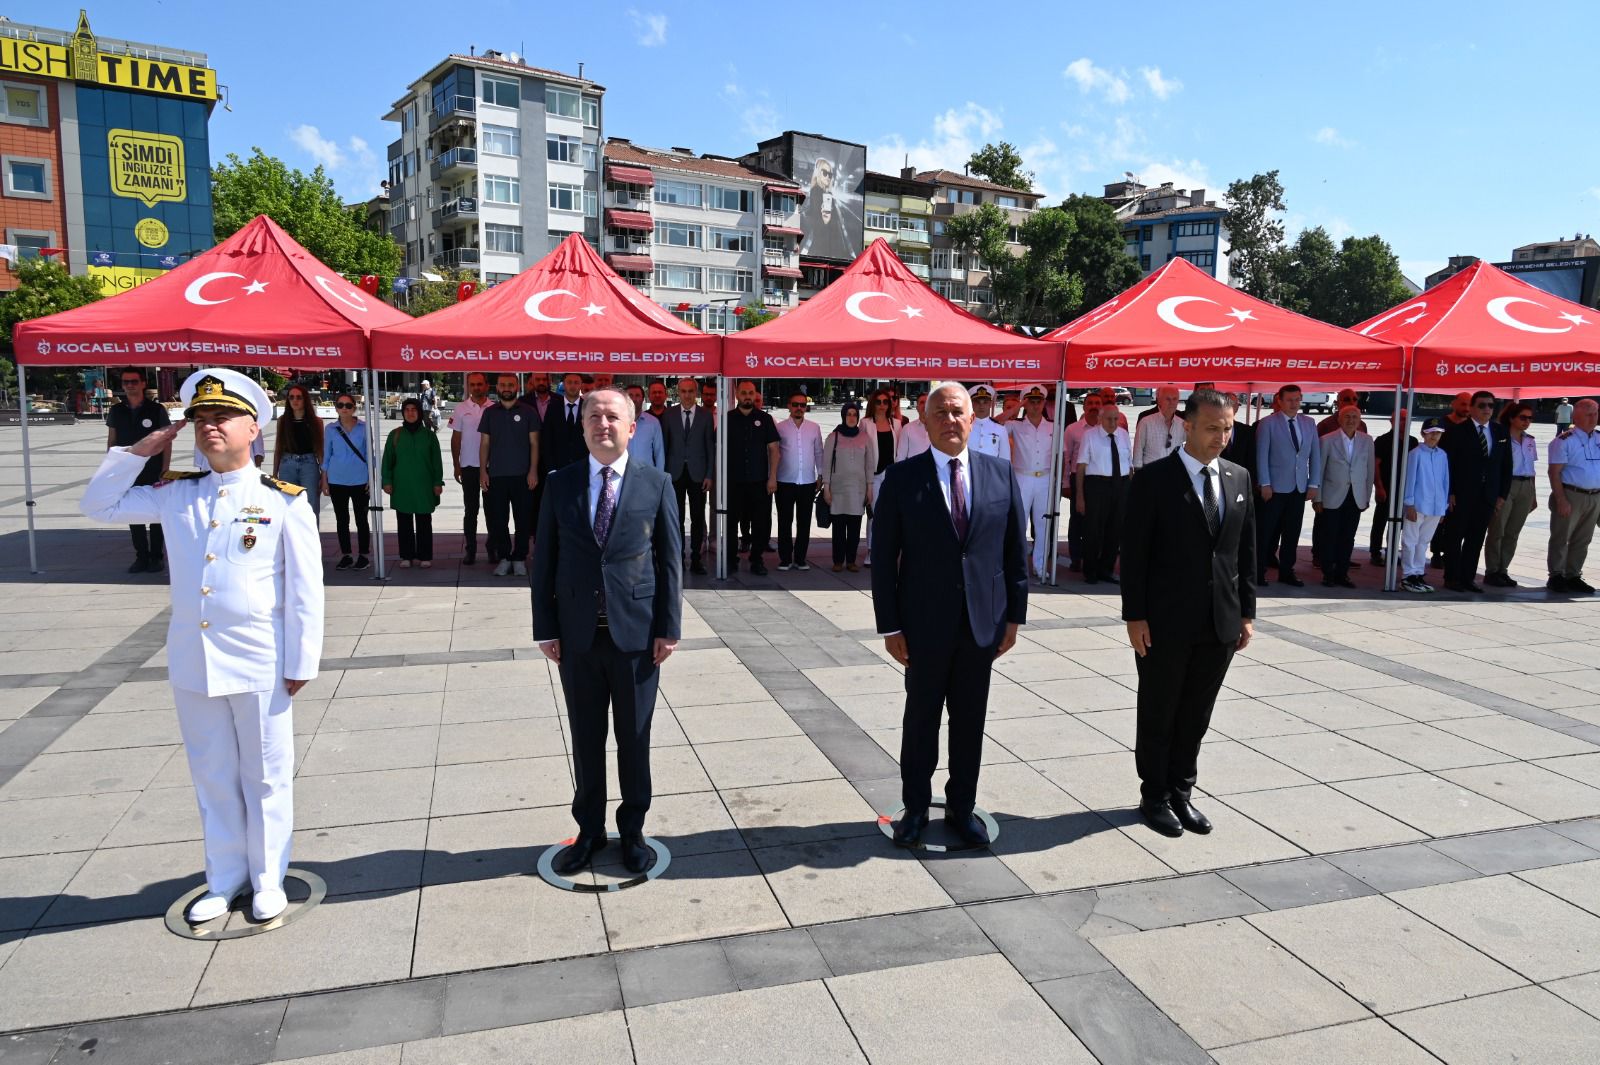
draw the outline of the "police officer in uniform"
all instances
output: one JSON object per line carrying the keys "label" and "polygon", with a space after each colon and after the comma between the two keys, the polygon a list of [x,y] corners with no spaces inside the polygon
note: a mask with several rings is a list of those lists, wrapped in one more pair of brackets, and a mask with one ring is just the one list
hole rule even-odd
{"label": "police officer in uniform", "polygon": [[1584,399],[1575,405],[1572,416],[1573,425],[1557,435],[1548,448],[1548,474],[1552,487],[1547,589],[1554,592],[1572,594],[1593,594],[1594,588],[1583,580],[1582,572],[1600,513],[1600,407],[1594,399]]}
{"label": "police officer in uniform", "polygon": [[110,449],[85,492],[80,509],[89,518],[110,523],[160,522],[165,526],[172,588],[167,650],[177,713],[202,818],[208,889],[185,914],[192,924],[226,915],[235,897],[251,892],[254,919],[268,922],[288,905],[281,885],[288,864],[292,827],[293,735],[290,698],[317,675],[323,636],[322,572],[316,519],[300,487],[263,475],[251,462],[251,447],[272,412],[267,396],[257,384],[235,370],[209,369],[196,372],[182,385],[181,398],[211,472],[175,474],[152,486],[134,487],[146,461],[169,447],[185,421],[151,434],[132,447]]}
{"label": "police officer in uniform", "polygon": [[1009,435],[1005,427],[993,420],[993,407],[998,393],[990,384],[977,384],[968,389],[975,415],[968,443],[969,450],[999,458],[1009,460]]}

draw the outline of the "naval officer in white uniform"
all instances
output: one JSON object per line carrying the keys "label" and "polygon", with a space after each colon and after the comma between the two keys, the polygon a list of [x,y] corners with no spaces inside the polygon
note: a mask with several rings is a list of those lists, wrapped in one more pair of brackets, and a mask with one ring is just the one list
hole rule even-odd
{"label": "naval officer in white uniform", "polygon": [[133,487],[146,460],[171,444],[183,421],[148,436],[131,447],[110,449],[86,490],[80,509],[91,519],[118,524],[161,522],[167,535],[172,610],[167,649],[177,713],[202,818],[208,891],[185,914],[193,924],[225,915],[236,896],[251,892],[253,917],[271,921],[288,905],[281,885],[288,864],[292,827],[293,734],[290,697],[317,675],[322,643],[324,606],[320,546],[315,517],[300,487],[261,474],[251,461],[251,449],[272,409],[258,384],[234,370],[210,369],[193,373],[180,394],[211,473],[171,474],[153,486]]}
{"label": "naval officer in white uniform", "polygon": [[997,392],[991,385],[980,383],[971,387],[968,392],[973,407],[974,417],[968,447],[972,450],[1008,461],[1010,457],[1009,435],[1004,425],[994,421],[992,415]]}

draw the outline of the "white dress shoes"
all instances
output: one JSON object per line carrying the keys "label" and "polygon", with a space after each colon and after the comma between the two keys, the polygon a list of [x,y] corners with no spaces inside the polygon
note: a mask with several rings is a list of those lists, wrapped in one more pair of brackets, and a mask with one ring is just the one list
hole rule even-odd
{"label": "white dress shoes", "polygon": [[244,890],[240,888],[228,893],[220,893],[213,891],[207,891],[189,907],[185,914],[186,921],[191,924],[203,924],[227,914],[233,901]]}
{"label": "white dress shoes", "polygon": [[285,893],[281,890],[259,890],[254,893],[252,903],[252,917],[259,922],[269,921],[281,915],[287,907],[288,901]]}

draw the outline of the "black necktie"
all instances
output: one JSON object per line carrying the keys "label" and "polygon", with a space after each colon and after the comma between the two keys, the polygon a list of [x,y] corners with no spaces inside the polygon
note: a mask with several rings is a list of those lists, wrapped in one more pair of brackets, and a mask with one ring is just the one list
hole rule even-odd
{"label": "black necktie", "polygon": [[576,403],[568,402],[567,421],[570,429],[577,429],[578,420],[576,411],[577,407]]}
{"label": "black necktie", "polygon": [[688,409],[685,409],[683,416],[683,427],[686,434],[687,434],[691,427],[692,415]]}
{"label": "black necktie", "polygon": [[1295,418],[1291,417],[1288,422],[1289,431],[1294,448],[1298,453],[1301,445]]}
{"label": "black necktie", "polygon": [[1120,455],[1114,430],[1107,432],[1111,455],[1111,476],[1118,479],[1122,476],[1120,459]]}
{"label": "black necktie", "polygon": [[1208,528],[1214,538],[1220,529],[1221,519],[1218,500],[1213,482],[1214,470],[1207,466],[1202,468],[1201,472],[1203,476],[1203,507]]}

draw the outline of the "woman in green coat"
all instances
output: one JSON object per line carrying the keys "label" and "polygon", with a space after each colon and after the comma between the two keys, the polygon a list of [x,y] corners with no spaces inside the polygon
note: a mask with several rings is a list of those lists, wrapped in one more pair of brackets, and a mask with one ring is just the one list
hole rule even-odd
{"label": "woman in green coat", "polygon": [[436,435],[426,430],[420,402],[409,397],[402,405],[402,424],[389,434],[382,458],[382,490],[391,497],[392,507],[397,515],[400,567],[409,568],[414,560],[423,568],[431,568],[433,549],[432,514],[444,489],[441,449]]}

